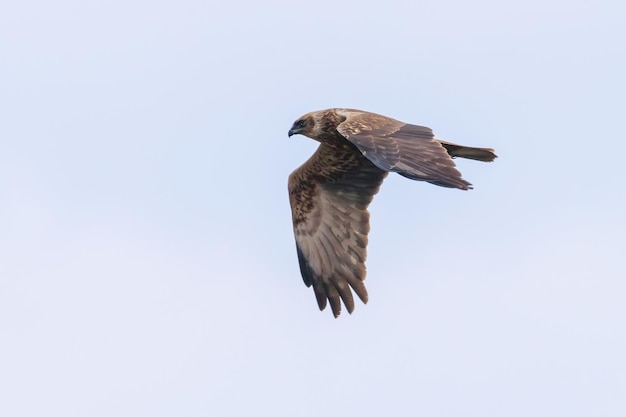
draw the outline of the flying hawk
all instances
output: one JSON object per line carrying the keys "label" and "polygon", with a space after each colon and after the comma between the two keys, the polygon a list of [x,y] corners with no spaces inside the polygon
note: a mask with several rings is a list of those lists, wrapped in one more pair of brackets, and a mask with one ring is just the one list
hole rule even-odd
{"label": "flying hawk", "polygon": [[451,158],[459,157],[489,162],[497,158],[492,149],[462,146],[436,139],[431,128],[408,124],[380,115],[358,110],[337,108],[309,113],[296,120],[287,135],[302,134],[321,143],[315,153],[289,176],[288,185],[298,260],[303,280],[307,287],[313,286],[319,309],[323,310],[329,301],[334,316],[338,317],[341,311],[341,299],[350,314],[354,309],[353,290],[364,304],[369,298],[364,284],[367,237],[370,228],[368,206],[389,172],[394,172],[413,180],[426,181],[436,185],[464,190],[471,189],[471,184],[462,178]]}

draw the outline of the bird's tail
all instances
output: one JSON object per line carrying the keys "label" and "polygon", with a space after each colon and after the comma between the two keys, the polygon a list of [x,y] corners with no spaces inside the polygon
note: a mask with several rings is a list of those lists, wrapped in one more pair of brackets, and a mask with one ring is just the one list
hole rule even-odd
{"label": "bird's tail", "polygon": [[480,148],[464,146],[451,143],[447,142],[437,139],[444,147],[448,153],[452,158],[457,157],[476,160],[486,162],[490,162],[494,160],[497,156],[495,154],[493,149],[487,148]]}

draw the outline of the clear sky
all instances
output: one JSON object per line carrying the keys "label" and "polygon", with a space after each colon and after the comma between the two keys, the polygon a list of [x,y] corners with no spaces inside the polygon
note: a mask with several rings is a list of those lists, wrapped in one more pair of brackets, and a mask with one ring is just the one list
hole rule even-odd
{"label": "clear sky", "polygon": [[[0,413],[10,417],[308,416],[626,416],[626,191],[624,118],[626,113],[626,7],[622,1],[336,1],[62,1],[6,1],[0,9]],[[499,157],[492,165],[460,160],[457,165],[475,189],[466,193],[390,176],[373,202],[367,280],[370,302],[335,320],[330,311],[318,312],[313,291],[303,285],[298,268],[286,188],[287,176],[313,153],[316,143],[301,136],[286,137],[292,122],[306,112],[331,107],[364,109],[433,128],[437,137],[460,144],[494,147]]]}

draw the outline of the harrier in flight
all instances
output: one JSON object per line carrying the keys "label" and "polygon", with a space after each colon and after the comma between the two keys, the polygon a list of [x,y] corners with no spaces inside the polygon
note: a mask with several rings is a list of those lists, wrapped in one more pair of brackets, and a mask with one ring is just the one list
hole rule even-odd
{"label": "harrier in flight", "polygon": [[301,274],[307,287],[313,286],[319,309],[323,310],[329,301],[334,317],[340,316],[341,300],[350,314],[354,309],[353,291],[365,304],[369,298],[364,283],[366,272],[365,264],[369,227],[368,206],[389,172],[394,172],[413,180],[426,181],[439,186],[467,190],[472,188],[455,167],[453,158],[458,157],[490,162],[497,158],[492,149],[462,146],[436,139],[430,128],[405,123],[380,115],[363,111],[337,108],[309,113],[296,120],[287,134],[302,134],[321,143],[315,153],[289,176],[288,187],[297,252]]}

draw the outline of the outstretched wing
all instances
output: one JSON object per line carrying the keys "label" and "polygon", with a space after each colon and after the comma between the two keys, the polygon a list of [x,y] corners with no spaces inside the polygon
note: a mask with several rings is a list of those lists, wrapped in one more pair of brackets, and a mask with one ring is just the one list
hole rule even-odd
{"label": "outstretched wing", "polygon": [[317,151],[306,163],[289,176],[289,194],[300,270],[305,284],[313,287],[319,308],[323,310],[329,301],[335,318],[341,313],[341,299],[350,314],[355,307],[351,288],[363,302],[367,302],[368,296],[364,283],[366,273],[365,264],[369,227],[369,213],[367,208],[387,174],[362,156],[355,148],[346,143],[345,147],[335,148],[322,143]]}
{"label": "outstretched wing", "polygon": [[442,144],[434,138],[432,130],[426,127],[408,124],[380,115],[361,111],[345,109],[339,109],[336,113],[347,118],[337,126],[337,131],[360,150],[363,155],[378,167],[385,171],[396,172],[410,179],[427,181],[440,186],[463,189],[470,189],[472,184],[463,180],[452,159]]}

